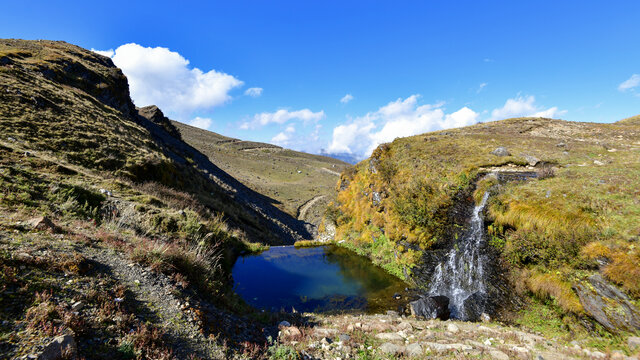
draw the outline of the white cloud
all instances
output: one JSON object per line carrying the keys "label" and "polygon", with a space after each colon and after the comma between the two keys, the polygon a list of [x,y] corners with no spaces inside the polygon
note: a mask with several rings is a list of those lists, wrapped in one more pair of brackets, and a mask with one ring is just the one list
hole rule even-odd
{"label": "white cloud", "polygon": [[249,88],[243,93],[246,95],[253,97],[258,97],[262,95],[263,89],[264,88],[256,87],[251,87],[253,88]]}
{"label": "white cloud", "polygon": [[489,84],[485,83],[481,83],[478,88],[476,92],[478,93],[482,92],[484,88]]}
{"label": "white cloud", "polygon": [[517,96],[519,97],[508,99],[505,103],[505,105],[501,108],[494,109],[490,120],[499,120],[516,117],[540,117],[551,118],[565,114],[566,110],[560,110],[556,107],[545,109],[535,104],[535,96]]}
{"label": "white cloud", "polygon": [[478,114],[466,107],[450,114],[445,114],[442,103],[422,105],[418,104],[419,95],[413,95],[405,99],[399,99],[361,117],[353,119],[348,123],[337,126],[333,129],[333,136],[328,148],[328,153],[348,153],[360,158],[368,156],[375,147],[382,143],[391,141],[398,137],[404,137],[441,129],[471,125],[477,121]]}
{"label": "white cloud", "polygon": [[628,90],[634,91],[636,87],[640,86],[640,75],[636,74],[633,74],[630,78],[621,83],[618,87],[618,91],[624,92]]}
{"label": "white cloud", "polygon": [[295,132],[295,127],[291,125],[284,130],[284,131],[279,133],[271,139],[271,142],[277,145],[282,146],[286,146],[290,145],[290,141],[294,132]]}
{"label": "white cloud", "polygon": [[104,51],[98,50],[92,48],[91,51],[107,57],[112,58],[115,53],[113,49],[105,50]]}
{"label": "white cloud", "polygon": [[162,47],[146,47],[133,43],[129,43],[119,47],[114,51],[96,52],[111,56],[114,62],[128,78],[132,100],[139,106],[154,104],[161,108],[164,112],[180,117],[184,117],[197,109],[206,110],[223,104],[231,99],[229,92],[233,89],[240,86],[244,83],[231,75],[213,70],[205,72],[197,68],[190,68],[188,60],[178,53]]}
{"label": "white cloud", "polygon": [[208,118],[197,117],[193,119],[187,124],[203,129],[208,129],[212,122],[212,119]]}
{"label": "white cloud", "polygon": [[282,109],[275,112],[255,114],[252,121],[241,124],[240,129],[251,129],[271,124],[283,124],[291,120],[300,120],[304,122],[318,121],[325,117],[324,111],[314,112],[308,109],[292,111]]}
{"label": "white cloud", "polygon": [[340,101],[341,103],[346,104],[353,100],[354,98],[351,94],[347,94],[341,98]]}

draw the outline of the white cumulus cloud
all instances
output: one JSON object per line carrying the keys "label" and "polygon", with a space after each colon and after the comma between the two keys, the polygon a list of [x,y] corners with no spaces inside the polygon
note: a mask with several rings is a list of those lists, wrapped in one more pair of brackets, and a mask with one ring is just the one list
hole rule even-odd
{"label": "white cumulus cloud", "polygon": [[107,57],[112,58],[114,54],[115,53],[113,49],[105,50],[97,50],[92,48],[91,51]]}
{"label": "white cumulus cloud", "polygon": [[203,129],[208,129],[212,123],[212,119],[208,118],[196,117],[187,123],[190,125]]}
{"label": "white cumulus cloud", "polygon": [[146,47],[133,43],[120,45],[115,51],[95,51],[106,56],[110,56],[115,64],[121,69],[128,79],[132,99],[137,106],[144,106],[154,104],[161,108],[164,112],[180,117],[184,117],[196,110],[209,110],[214,107],[222,105],[231,99],[229,92],[233,89],[241,86],[243,82],[231,75],[214,70],[205,71],[189,66],[189,61],[178,53],[163,47]]}
{"label": "white cumulus cloud", "polygon": [[340,101],[340,102],[344,104],[348,103],[354,99],[354,98],[351,94],[347,94],[341,98]]}
{"label": "white cumulus cloud", "polygon": [[248,88],[244,93],[246,95],[253,97],[258,97],[262,95],[263,89],[264,88],[256,87],[250,87],[252,88]]}
{"label": "white cumulus cloud", "polygon": [[351,154],[359,158],[363,158],[369,155],[379,144],[391,141],[398,137],[404,137],[446,128],[459,127],[474,124],[477,120],[479,114],[468,108],[464,107],[450,114],[445,114],[442,103],[418,105],[419,95],[412,95],[405,99],[401,98],[361,117],[351,119],[348,123],[337,126],[333,129],[333,136],[327,151],[335,154],[344,153]]}
{"label": "white cumulus cloud", "polygon": [[300,120],[304,122],[318,121],[325,117],[324,111],[314,112],[309,109],[306,109],[291,111],[285,109],[281,109],[274,112],[268,113],[266,112],[254,115],[252,121],[245,122],[239,127],[242,129],[251,129],[260,127],[271,124],[283,124],[291,120]]}
{"label": "white cumulus cloud", "polygon": [[638,74],[633,74],[630,78],[621,83],[618,87],[618,91],[624,92],[628,90],[632,90],[633,91],[636,87],[640,86],[640,75]]}
{"label": "white cumulus cloud", "polygon": [[283,131],[274,136],[271,140],[271,142],[277,145],[282,146],[288,146],[290,143],[292,136],[295,131],[295,127],[294,127],[290,125]]}
{"label": "white cumulus cloud", "polygon": [[546,109],[536,104],[535,97],[533,96],[519,96],[515,98],[508,99],[503,107],[495,109],[492,111],[490,120],[499,120],[516,117],[538,117],[551,118],[565,114],[566,110],[560,110],[556,107],[553,107]]}

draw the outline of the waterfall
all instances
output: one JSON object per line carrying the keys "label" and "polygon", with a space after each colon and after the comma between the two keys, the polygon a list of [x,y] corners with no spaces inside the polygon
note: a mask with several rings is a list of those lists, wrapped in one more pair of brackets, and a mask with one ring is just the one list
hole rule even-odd
{"label": "waterfall", "polygon": [[480,204],[474,207],[468,230],[455,242],[454,246],[448,253],[443,261],[437,265],[431,279],[429,296],[445,296],[449,298],[449,309],[451,313],[451,317],[463,320],[473,320],[478,318],[484,309],[484,300],[486,295],[485,274],[485,265],[487,258],[481,251],[484,240],[484,222],[482,216],[482,212],[489,196],[488,191],[484,195]]}

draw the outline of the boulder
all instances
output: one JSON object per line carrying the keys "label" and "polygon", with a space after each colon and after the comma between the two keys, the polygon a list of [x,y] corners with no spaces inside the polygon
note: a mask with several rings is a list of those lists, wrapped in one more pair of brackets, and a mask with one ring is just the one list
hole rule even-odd
{"label": "boulder", "polygon": [[397,333],[377,333],[375,337],[381,340],[392,341],[404,341],[404,337],[403,337]]}
{"label": "boulder", "polygon": [[28,221],[27,220],[27,224],[37,230],[55,230],[56,228],[55,224],[47,217],[43,216],[33,218]]}
{"label": "boulder", "polygon": [[481,320],[481,317],[485,309],[485,305],[487,300],[486,295],[479,292],[475,292],[464,300],[459,310],[458,317],[459,319],[467,321],[473,321],[475,322]]}
{"label": "boulder", "polygon": [[412,315],[416,317],[423,317],[429,319],[433,319],[437,318],[443,320],[448,320],[450,315],[449,308],[449,299],[445,296],[430,296],[428,297],[423,297],[417,300],[410,302],[409,305]]}
{"label": "boulder", "polygon": [[452,333],[455,334],[459,332],[460,330],[457,325],[456,325],[452,323],[447,325],[447,331]]}
{"label": "boulder", "polygon": [[503,156],[509,156],[511,155],[508,150],[504,147],[499,147],[497,148],[490,153],[493,154],[493,155],[502,157]]}
{"label": "boulder", "polygon": [[488,352],[490,353],[489,354],[492,359],[499,360],[509,360],[509,356],[503,352],[498,350],[492,350]]}
{"label": "boulder", "polygon": [[38,360],[46,360],[69,359],[75,359],[77,352],[77,348],[76,343],[74,339],[71,335],[63,335],[57,337],[45,347],[42,353],[38,356]]}
{"label": "boulder", "polygon": [[469,345],[463,344],[444,344],[432,342],[424,342],[423,344],[431,350],[438,353],[452,351],[468,351],[473,349],[473,347]]}
{"label": "boulder", "polygon": [[407,345],[405,351],[405,355],[411,357],[420,357],[423,355],[423,351],[422,346],[418,343],[412,343],[414,344]]}
{"label": "boulder", "polygon": [[401,354],[404,350],[404,347],[391,343],[384,343],[379,347],[379,351],[380,351],[385,354],[392,355],[397,355]]}
{"label": "boulder", "polygon": [[580,283],[573,286],[586,313],[610,331],[615,332],[624,331],[635,332],[640,330],[640,312],[630,301],[627,295],[608,282],[599,274],[595,274],[588,279],[587,283]]}
{"label": "boulder", "polygon": [[318,338],[327,337],[332,338],[336,335],[338,331],[337,329],[327,328],[316,328],[314,331],[314,337]]}
{"label": "boulder", "polygon": [[524,157],[524,158],[530,166],[536,166],[540,161],[539,159],[533,156],[525,154]]}
{"label": "boulder", "polygon": [[286,337],[293,338],[302,336],[302,334],[298,327],[294,326],[288,326],[290,327],[286,327],[282,328],[281,333]]}

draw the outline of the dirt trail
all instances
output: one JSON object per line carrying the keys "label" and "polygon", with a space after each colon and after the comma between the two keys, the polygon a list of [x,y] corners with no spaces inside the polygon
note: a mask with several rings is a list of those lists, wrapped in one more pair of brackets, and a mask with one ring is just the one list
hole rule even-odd
{"label": "dirt trail", "polygon": [[131,291],[139,305],[139,311],[137,315],[149,319],[155,318],[156,322],[161,323],[175,355],[181,358],[186,358],[191,354],[208,358],[225,358],[225,352],[212,341],[206,338],[201,332],[191,312],[181,309],[186,306],[174,295],[174,291],[167,276],[155,273],[143,267],[125,259],[116,251],[108,249],[81,248],[81,252],[89,258],[106,267],[108,271]]}
{"label": "dirt trail", "polygon": [[320,168],[320,170],[336,176],[340,177],[341,174],[338,172],[325,168]]}
{"label": "dirt trail", "polygon": [[303,221],[307,221],[306,220],[307,213],[312,206],[317,202],[322,199],[326,197],[325,195],[318,195],[311,199],[301,206],[298,212],[298,219]]}

